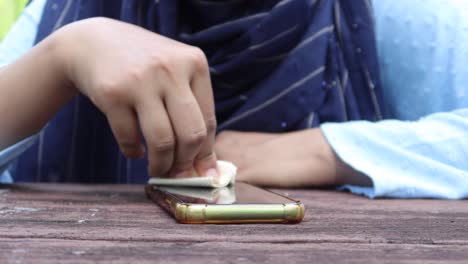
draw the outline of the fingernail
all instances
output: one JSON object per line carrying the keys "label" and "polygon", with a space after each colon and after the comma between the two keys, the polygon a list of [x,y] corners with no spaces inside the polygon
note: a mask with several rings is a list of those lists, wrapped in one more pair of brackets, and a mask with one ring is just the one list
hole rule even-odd
{"label": "fingernail", "polygon": [[205,174],[207,176],[217,178],[219,177],[219,174],[216,168],[211,168],[207,170]]}

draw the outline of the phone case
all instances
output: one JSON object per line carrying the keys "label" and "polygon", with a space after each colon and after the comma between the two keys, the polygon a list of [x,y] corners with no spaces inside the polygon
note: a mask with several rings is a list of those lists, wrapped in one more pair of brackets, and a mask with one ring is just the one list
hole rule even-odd
{"label": "phone case", "polygon": [[304,216],[305,208],[301,202],[285,197],[292,203],[276,204],[198,204],[186,203],[170,193],[153,186],[154,185],[147,185],[145,191],[148,197],[167,211],[174,216],[177,222],[185,224],[229,224],[252,223],[273,223],[292,224],[301,222]]}

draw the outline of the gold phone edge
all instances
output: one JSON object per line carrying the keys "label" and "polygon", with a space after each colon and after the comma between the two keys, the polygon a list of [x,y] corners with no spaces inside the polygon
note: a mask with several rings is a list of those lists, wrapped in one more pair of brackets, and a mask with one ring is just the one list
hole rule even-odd
{"label": "gold phone edge", "polygon": [[152,186],[146,186],[145,191],[148,197],[174,216],[177,222],[184,224],[234,224],[265,223],[294,224],[299,223],[303,220],[305,213],[305,206],[299,201],[286,197],[291,200],[291,203],[283,204],[275,204],[267,205],[263,204],[215,205],[193,204],[185,203],[169,193],[165,194],[163,199],[157,196],[153,190]]}

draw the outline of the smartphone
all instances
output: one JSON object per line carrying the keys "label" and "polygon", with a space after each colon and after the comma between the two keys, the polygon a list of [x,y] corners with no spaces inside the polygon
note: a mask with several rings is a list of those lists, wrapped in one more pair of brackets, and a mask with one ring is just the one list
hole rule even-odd
{"label": "smartphone", "polygon": [[305,211],[305,207],[301,202],[243,182],[237,182],[234,185],[222,188],[176,187],[147,185],[145,190],[148,197],[171,214],[179,223],[190,224],[228,224],[251,223],[298,223],[302,221]]}

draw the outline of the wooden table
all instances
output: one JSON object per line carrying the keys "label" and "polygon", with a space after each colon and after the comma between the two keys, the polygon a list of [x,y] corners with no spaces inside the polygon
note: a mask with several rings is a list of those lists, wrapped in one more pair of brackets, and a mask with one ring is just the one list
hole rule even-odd
{"label": "wooden table", "polygon": [[64,185],[30,184],[26,185],[0,185],[0,263],[87,263],[102,262],[125,263],[252,263],[372,263],[385,262],[420,263],[468,263],[468,201],[414,200],[371,200],[345,193],[313,190],[288,190],[287,194],[304,202],[306,206],[306,216],[302,224],[292,225],[183,225],[175,223],[173,219],[145,197],[142,185]]}

